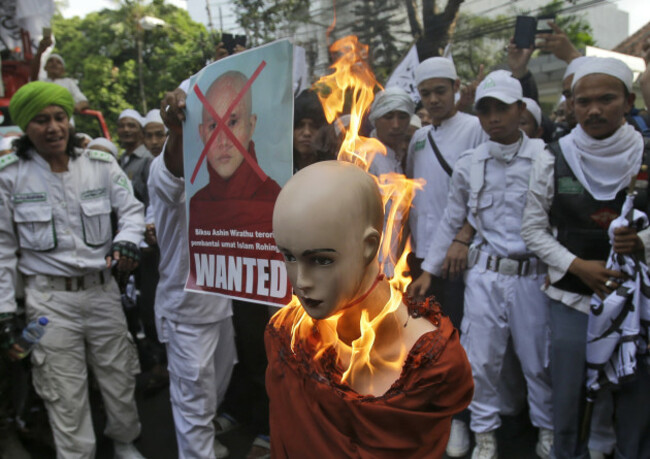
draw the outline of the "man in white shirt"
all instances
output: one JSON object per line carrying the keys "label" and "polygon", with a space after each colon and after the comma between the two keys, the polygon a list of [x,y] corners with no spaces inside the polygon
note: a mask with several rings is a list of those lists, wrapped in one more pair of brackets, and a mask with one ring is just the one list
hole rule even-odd
{"label": "man in white shirt", "polygon": [[[189,258],[185,191],[183,175],[182,147],[174,149],[164,148],[163,153],[152,161],[148,184],[158,243],[160,250],[159,281],[155,300],[156,322],[159,338],[167,347],[168,366],[170,375],[170,392],[180,458],[205,458],[226,457],[229,451],[215,439],[215,429],[213,423],[218,404],[223,400],[236,359],[231,301],[225,297],[199,294],[184,291],[186,276],[189,271]],[[173,93],[167,93],[164,104],[173,108],[163,114],[165,123],[170,130],[182,131],[181,121],[184,117],[184,97],[180,107]]]}
{"label": "man in white shirt", "polygon": [[[603,298],[617,288],[621,273],[604,268],[610,249],[607,230],[611,221],[618,217],[631,178],[639,173],[644,154],[644,138],[630,125],[625,123],[624,115],[632,106],[635,96],[631,94],[632,72],[624,63],[615,59],[590,57],[575,71],[571,88],[573,109],[578,125],[558,142],[549,144],[549,149],[537,157],[533,166],[521,234],[532,251],[548,265],[548,283],[545,290],[550,299],[551,365],[555,435],[554,454],[556,458],[589,458],[586,441],[580,430],[585,408],[585,371],[587,328],[590,299],[595,294]],[[647,434],[650,424],[649,410],[645,409],[650,403],[650,375],[642,359],[638,359],[637,379],[624,384],[614,394],[616,409],[615,425],[617,441],[616,457],[650,457],[650,439]],[[614,234],[614,251],[623,254],[648,252],[650,237],[649,231],[638,233],[630,228],[620,228]],[[600,417],[596,400],[591,436],[602,433],[601,426],[611,420]],[[644,186],[635,205],[647,213],[647,191]]]}
{"label": "man in white shirt", "polygon": [[[462,152],[475,147],[488,139],[481,127],[477,117],[457,111],[455,96],[461,86],[453,62],[443,57],[432,57],[420,63],[415,71],[415,79],[423,106],[429,113],[432,123],[416,131],[411,140],[406,159],[406,175],[410,178],[423,178],[426,182],[423,190],[416,193],[409,215],[409,224],[414,257],[409,260],[409,266],[413,280],[407,291],[417,300],[429,294],[435,295],[443,310],[450,318],[456,328],[460,328],[463,311],[463,282],[461,278],[450,279],[422,277],[420,265],[432,241],[447,204],[450,179],[456,160]],[[447,453],[453,457],[463,457],[469,448],[469,439],[466,425],[461,421],[454,418]]]}

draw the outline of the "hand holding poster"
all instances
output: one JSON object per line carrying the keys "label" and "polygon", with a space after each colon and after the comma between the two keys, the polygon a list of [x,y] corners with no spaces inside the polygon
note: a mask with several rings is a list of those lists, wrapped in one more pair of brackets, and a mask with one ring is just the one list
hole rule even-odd
{"label": "hand holding poster", "polygon": [[276,247],[272,232],[272,216],[274,204],[281,187],[292,174],[292,49],[289,41],[280,41],[223,59],[208,66],[191,79],[187,100],[187,118],[183,128],[184,172],[188,211],[190,270],[186,285],[187,290],[216,294],[282,306],[289,302],[291,291],[282,257]]}

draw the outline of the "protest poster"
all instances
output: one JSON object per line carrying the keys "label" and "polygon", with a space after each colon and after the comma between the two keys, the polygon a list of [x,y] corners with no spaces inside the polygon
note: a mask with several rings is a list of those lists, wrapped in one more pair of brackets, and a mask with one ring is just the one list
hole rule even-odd
{"label": "protest poster", "polygon": [[191,78],[186,103],[186,120],[183,129],[184,166],[190,265],[185,290],[220,295],[274,305],[286,305],[292,295],[282,256],[278,251],[272,233],[272,214],[275,200],[282,186],[292,175],[293,94],[292,89],[292,45],[287,41],[280,41],[233,55],[209,65]]}

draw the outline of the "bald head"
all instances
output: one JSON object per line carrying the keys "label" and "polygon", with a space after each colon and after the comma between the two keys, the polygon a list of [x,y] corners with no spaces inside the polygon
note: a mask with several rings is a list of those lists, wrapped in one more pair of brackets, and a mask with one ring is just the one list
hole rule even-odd
{"label": "bald head", "polygon": [[[208,90],[206,97],[212,107],[216,109],[217,113],[221,116],[230,104],[238,95],[246,84],[248,79],[244,74],[238,71],[228,71],[221,75],[213,81]],[[242,113],[249,115],[252,113],[252,99],[251,90],[249,87],[239,103],[242,108]],[[203,111],[203,119],[209,118],[209,115],[204,106]],[[217,108],[223,106],[221,112]]]}
{"label": "bald head", "polygon": [[[242,150],[249,150],[257,119],[252,112],[252,97],[250,88],[244,93],[239,101],[234,105],[228,114],[227,111],[245,87],[248,79],[243,73],[235,71],[228,71],[217,78],[210,86],[206,94],[206,98],[209,104],[224,123],[210,145],[207,156],[208,163],[220,178],[228,181],[243,162]],[[213,132],[218,128],[219,122],[213,118],[204,105],[202,112],[202,122],[198,125],[199,134],[204,145],[208,144]],[[236,138],[237,142],[233,143],[232,137]]]}
{"label": "bald head", "polygon": [[284,219],[296,219],[302,221],[302,230],[309,220],[331,229],[340,228],[356,228],[360,230],[370,227],[375,229],[380,235],[383,227],[383,204],[376,182],[370,175],[358,167],[346,162],[338,161],[327,161],[314,164],[300,171],[289,180],[282,190],[276,202],[273,221],[274,225]]}
{"label": "bald head", "polygon": [[353,164],[336,161],[327,161],[313,164],[303,169],[290,179],[280,193],[275,204],[273,219],[273,229],[277,247],[284,256],[289,279],[306,312],[313,318],[318,319],[328,317],[356,299],[370,288],[379,271],[377,260],[383,222],[383,204],[377,185],[371,176]]}

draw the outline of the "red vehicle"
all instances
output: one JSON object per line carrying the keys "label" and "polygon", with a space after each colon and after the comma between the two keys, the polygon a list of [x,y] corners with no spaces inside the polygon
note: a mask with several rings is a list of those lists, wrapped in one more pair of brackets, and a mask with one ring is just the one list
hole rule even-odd
{"label": "red vehicle", "polygon": [[[29,82],[30,66],[33,55],[31,50],[29,32],[21,30],[22,45],[22,50],[12,54],[13,59],[3,59],[1,64],[2,80],[4,88],[4,96],[0,98],[0,136],[4,135],[15,130],[21,131],[12,121],[9,112],[8,107],[12,96],[20,87]],[[87,109],[79,113],[74,115],[75,127],[77,132],[84,132],[94,138],[101,137],[111,138],[104,118],[101,112],[94,110]]]}

